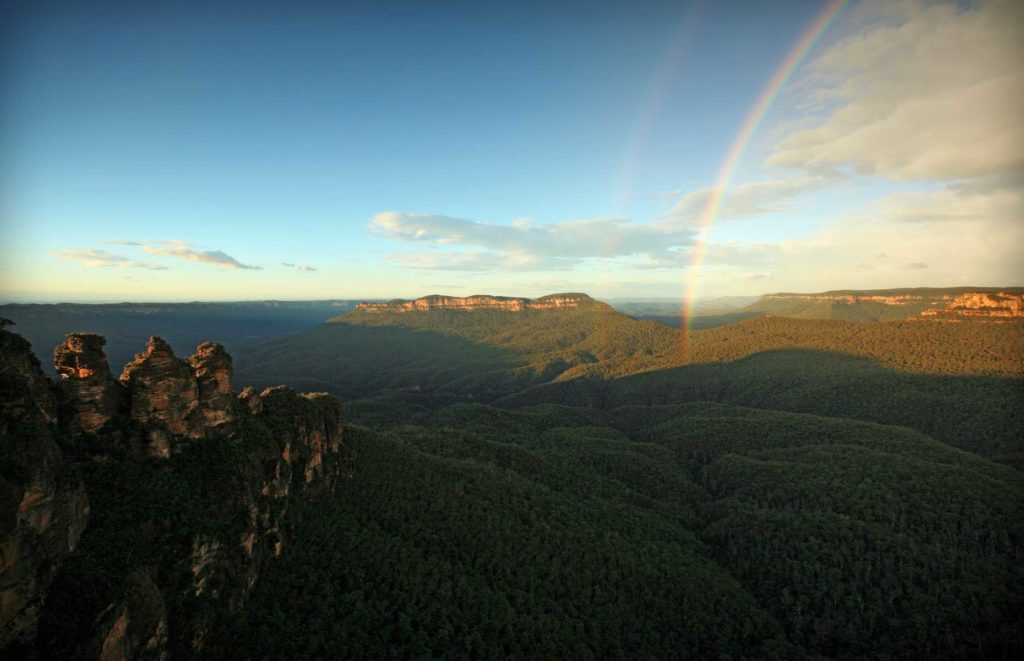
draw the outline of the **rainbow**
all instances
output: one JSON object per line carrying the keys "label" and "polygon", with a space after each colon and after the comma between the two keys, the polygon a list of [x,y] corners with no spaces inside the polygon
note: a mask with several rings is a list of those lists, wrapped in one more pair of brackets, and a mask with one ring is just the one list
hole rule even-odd
{"label": "rainbow", "polygon": [[691,260],[689,277],[683,302],[682,331],[682,353],[684,360],[688,355],[688,344],[694,302],[696,298],[701,264],[704,257],[708,232],[715,221],[731,179],[751,139],[767,111],[787,81],[802,62],[808,53],[840,13],[849,0],[830,0],[819,13],[787,54],[766,84],[742,123],[718,172],[714,184],[697,222],[697,234]]}

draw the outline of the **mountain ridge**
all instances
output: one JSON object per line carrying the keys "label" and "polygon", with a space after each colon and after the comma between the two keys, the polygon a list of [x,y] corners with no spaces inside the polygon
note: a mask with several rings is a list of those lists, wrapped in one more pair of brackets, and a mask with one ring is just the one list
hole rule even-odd
{"label": "mountain ridge", "polygon": [[483,310],[500,310],[515,312],[579,308],[592,308],[611,311],[612,307],[581,293],[558,293],[543,296],[536,299],[480,294],[462,297],[434,294],[412,300],[394,299],[385,303],[375,303],[363,302],[356,305],[355,312],[383,313],[390,312],[398,313],[440,310],[468,311]]}

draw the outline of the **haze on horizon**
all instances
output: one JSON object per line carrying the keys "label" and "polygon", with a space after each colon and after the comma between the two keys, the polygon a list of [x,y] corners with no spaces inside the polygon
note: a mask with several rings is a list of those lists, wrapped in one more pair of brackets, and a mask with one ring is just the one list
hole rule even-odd
{"label": "haze on horizon", "polygon": [[0,301],[157,301],[414,297],[431,293],[533,295],[577,290],[605,298],[750,295],[766,292],[928,286],[1019,286],[1024,284],[1024,65],[1024,5],[1013,1],[921,2],[796,0],[768,5],[759,2],[527,3],[487,6],[476,3],[240,3],[215,1],[199,4],[10,2],[0,8],[0,144],[3,179],[0,213]]}

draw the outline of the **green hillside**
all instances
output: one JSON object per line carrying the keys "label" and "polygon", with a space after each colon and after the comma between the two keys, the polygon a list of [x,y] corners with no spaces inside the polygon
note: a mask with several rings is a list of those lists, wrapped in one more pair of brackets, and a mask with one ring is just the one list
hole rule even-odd
{"label": "green hillside", "polygon": [[237,367],[245,382],[267,385],[283,382],[303,388],[328,390],[344,398],[356,420],[377,426],[410,419],[416,411],[465,401],[500,402],[506,406],[545,402],[598,407],[631,403],[660,405],[694,401],[720,401],[771,409],[836,416],[912,427],[949,443],[1001,461],[1024,465],[1024,423],[1020,405],[1024,398],[1024,327],[1020,324],[899,322],[864,324],[837,321],[766,318],[690,333],[685,353],[679,332],[652,322],[641,322],[611,311],[587,309],[517,313],[491,310],[374,314],[355,312],[335,319],[306,334],[273,339],[240,356]]}
{"label": "green hillside", "polygon": [[975,322],[948,323],[924,321],[907,321],[866,324],[835,320],[770,317],[745,320],[739,323],[691,333],[684,361],[688,364],[729,362],[762,352],[783,349],[802,349],[831,352],[873,358],[881,364],[901,371],[926,374],[961,374],[1024,375],[1024,323],[997,323]]}
{"label": "green hillside", "polygon": [[349,398],[392,390],[440,392],[489,401],[532,385],[594,373],[613,377],[670,364],[678,352],[678,332],[657,323],[637,321],[601,305],[574,309],[514,312],[497,310],[372,313],[357,311],[338,317],[308,333],[270,340],[239,356],[238,369],[248,383],[269,384],[282,381],[327,390]]}
{"label": "green hillside", "polygon": [[532,311],[351,312],[304,334],[268,340],[237,359],[241,379],[327,389],[343,397],[357,470],[334,497],[292,511],[294,541],[256,589],[252,601],[211,637],[209,658],[236,658],[236,640],[247,640],[261,657],[316,657],[344,648],[354,656],[740,658],[1016,657],[1024,647],[1017,621],[1024,604],[1024,527],[1024,328],[1021,324],[897,322],[862,324],[847,321],[759,318],[690,333],[686,344],[675,329],[586,304],[580,308]]}

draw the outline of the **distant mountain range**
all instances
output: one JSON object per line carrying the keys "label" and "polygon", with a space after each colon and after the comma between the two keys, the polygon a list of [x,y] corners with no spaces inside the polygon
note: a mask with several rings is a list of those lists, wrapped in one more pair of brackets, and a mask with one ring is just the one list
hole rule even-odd
{"label": "distant mountain range", "polygon": [[[1024,288],[959,287],[955,288],[913,288],[878,290],[840,290],[817,293],[773,293],[754,298],[734,297],[707,301],[694,307],[691,328],[708,328],[737,322],[747,318],[766,315],[808,319],[827,319],[866,322],[893,321],[915,318],[938,320],[958,320],[967,319],[1004,320],[1024,318]],[[651,319],[677,328],[682,325],[683,305],[678,303],[636,303],[622,302],[616,304],[616,309],[640,319]]]}
{"label": "distant mountain range", "polygon": [[[515,311],[578,307],[608,308],[643,321],[654,321],[678,329],[682,324],[683,302],[660,299],[609,299],[606,304],[581,293],[553,294],[536,299],[482,295],[459,297],[435,295],[412,300],[374,301],[341,300],[90,304],[0,304],[0,316],[15,321],[13,329],[30,341],[43,364],[48,366],[51,352],[69,332],[93,332],[107,337],[106,352],[113,364],[127,363],[150,336],[159,335],[183,353],[214,337],[232,352],[265,339],[306,332],[342,313],[357,309],[361,312],[438,309],[464,310],[489,309]],[[913,318],[927,320],[1009,320],[1024,318],[1024,288],[962,287],[876,290],[842,290],[817,293],[779,293],[760,296],[735,296],[701,300],[695,304],[689,328],[705,329],[734,324],[753,317],[766,316],[865,322],[894,321]]]}

